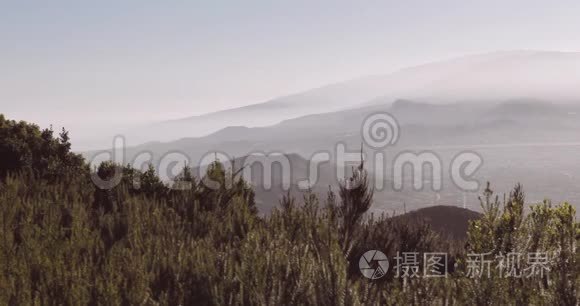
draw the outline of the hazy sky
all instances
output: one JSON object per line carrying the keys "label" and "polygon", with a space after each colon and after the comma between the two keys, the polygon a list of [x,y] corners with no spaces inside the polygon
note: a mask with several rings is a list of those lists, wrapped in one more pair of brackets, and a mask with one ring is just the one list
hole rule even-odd
{"label": "hazy sky", "polygon": [[387,73],[406,66],[467,54],[500,50],[529,49],[580,51],[580,2],[576,1],[462,1],[284,1],[167,1],[8,1],[0,0],[0,111],[13,118],[34,121],[44,125],[49,123],[79,126],[181,117],[265,101],[270,98],[364,75]]}

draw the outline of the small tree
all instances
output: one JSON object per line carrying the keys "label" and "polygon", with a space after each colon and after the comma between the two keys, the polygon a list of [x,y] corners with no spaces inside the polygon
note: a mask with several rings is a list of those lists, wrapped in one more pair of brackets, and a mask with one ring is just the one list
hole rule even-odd
{"label": "small tree", "polygon": [[353,247],[355,242],[353,239],[365,213],[369,210],[372,204],[374,190],[370,188],[367,173],[364,169],[364,164],[362,160],[360,166],[353,170],[352,176],[340,184],[339,189],[340,202],[339,209],[339,218],[343,251],[348,256]]}

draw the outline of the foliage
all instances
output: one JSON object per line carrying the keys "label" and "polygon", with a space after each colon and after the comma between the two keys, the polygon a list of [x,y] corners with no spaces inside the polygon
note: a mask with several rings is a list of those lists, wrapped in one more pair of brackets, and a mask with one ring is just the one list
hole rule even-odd
{"label": "foliage", "polygon": [[38,126],[24,122],[18,122],[10,120],[6,120],[4,116],[0,113],[0,178],[5,177],[9,172],[20,171],[26,171],[42,178],[49,179],[53,179],[66,177],[77,174],[82,171],[88,171],[88,167],[85,165],[81,156],[70,152],[71,145],[68,132],[63,129],[58,138],[54,137],[52,129],[47,129],[41,130]]}
{"label": "foliage", "polygon": [[[153,168],[143,171],[109,163],[102,164],[93,174],[105,179],[112,177],[117,170],[123,173],[120,184],[109,190],[98,189],[89,179],[91,174],[80,158],[71,152],[66,132],[57,139],[33,126],[0,119],[0,148],[10,159],[1,165],[0,204],[0,305],[340,305],[379,305],[550,304],[573,305],[578,303],[580,256],[576,247],[580,237],[580,226],[575,221],[575,210],[568,204],[553,206],[548,202],[533,206],[525,215],[523,189],[518,185],[504,203],[500,203],[489,187],[482,200],[484,217],[471,223],[465,245],[442,239],[423,221],[369,215],[372,195],[362,166],[334,192],[330,189],[326,200],[321,202],[316,195],[307,192],[301,202],[287,195],[282,198],[279,208],[267,216],[259,216],[255,206],[253,191],[243,179],[217,162],[209,166],[205,178],[195,178],[186,166],[171,189],[157,177]],[[383,278],[371,281],[361,276],[357,263],[364,251],[382,250],[391,260],[400,252],[449,252],[451,263],[449,277],[438,279],[402,279],[394,277],[392,270]],[[510,280],[495,274],[488,280],[466,279],[466,255],[471,252],[491,252],[495,254],[517,251],[528,253],[537,250],[553,251],[555,260],[549,277],[526,280]],[[217,184],[208,187],[208,180]]]}

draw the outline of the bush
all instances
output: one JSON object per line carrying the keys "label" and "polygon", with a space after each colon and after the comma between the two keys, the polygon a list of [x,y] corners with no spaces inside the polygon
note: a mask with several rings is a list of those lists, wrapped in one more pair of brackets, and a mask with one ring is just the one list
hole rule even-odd
{"label": "bush", "polygon": [[[176,185],[188,183],[188,188],[170,188],[161,182],[152,168],[144,172],[114,164],[102,164],[93,174],[105,178],[119,168],[124,174],[121,184],[110,190],[97,189],[88,179],[91,174],[78,156],[71,153],[66,132],[55,140],[49,131],[40,132],[37,127],[5,120],[0,116],[0,148],[8,159],[1,165],[0,204],[0,305],[298,305],[382,305],[547,304],[576,305],[578,301],[580,257],[577,247],[580,231],[573,207],[566,203],[554,207],[548,202],[533,206],[525,215],[523,189],[518,184],[505,202],[501,203],[488,186],[482,201],[483,217],[471,223],[465,245],[442,239],[423,220],[368,215],[373,198],[362,166],[339,188],[338,197],[331,189],[323,205],[313,193],[306,193],[302,202],[285,195],[278,208],[268,216],[258,217],[252,190],[246,182],[217,162],[208,169],[206,176],[223,184],[218,188],[207,188],[185,168]],[[439,279],[395,278],[391,269],[384,278],[371,281],[361,276],[357,262],[363,253],[372,249],[381,250],[391,259],[399,252],[447,252],[450,256],[449,277]],[[551,274],[527,279],[509,279],[493,271],[489,279],[467,279],[469,253],[489,252],[495,256],[512,252],[530,253],[544,250],[552,254]],[[231,188],[225,188],[226,177],[232,182]]]}

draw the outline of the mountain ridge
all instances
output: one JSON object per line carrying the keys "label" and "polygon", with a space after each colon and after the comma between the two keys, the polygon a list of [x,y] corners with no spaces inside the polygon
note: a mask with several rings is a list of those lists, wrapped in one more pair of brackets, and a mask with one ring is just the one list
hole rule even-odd
{"label": "mountain ridge", "polygon": [[428,101],[433,104],[450,103],[462,103],[471,104],[478,101],[499,101],[528,96],[540,99],[550,99],[557,103],[580,102],[580,89],[577,85],[580,81],[580,52],[530,51],[505,51],[471,55],[428,63],[398,70],[392,73],[362,77],[326,85],[296,93],[271,99],[267,101],[231,109],[155,123],[138,131],[126,132],[139,143],[154,140],[165,141],[188,137],[208,135],[225,127],[244,125],[250,127],[269,126],[289,119],[301,117],[309,114],[324,113],[351,109],[404,98],[416,101]]}

